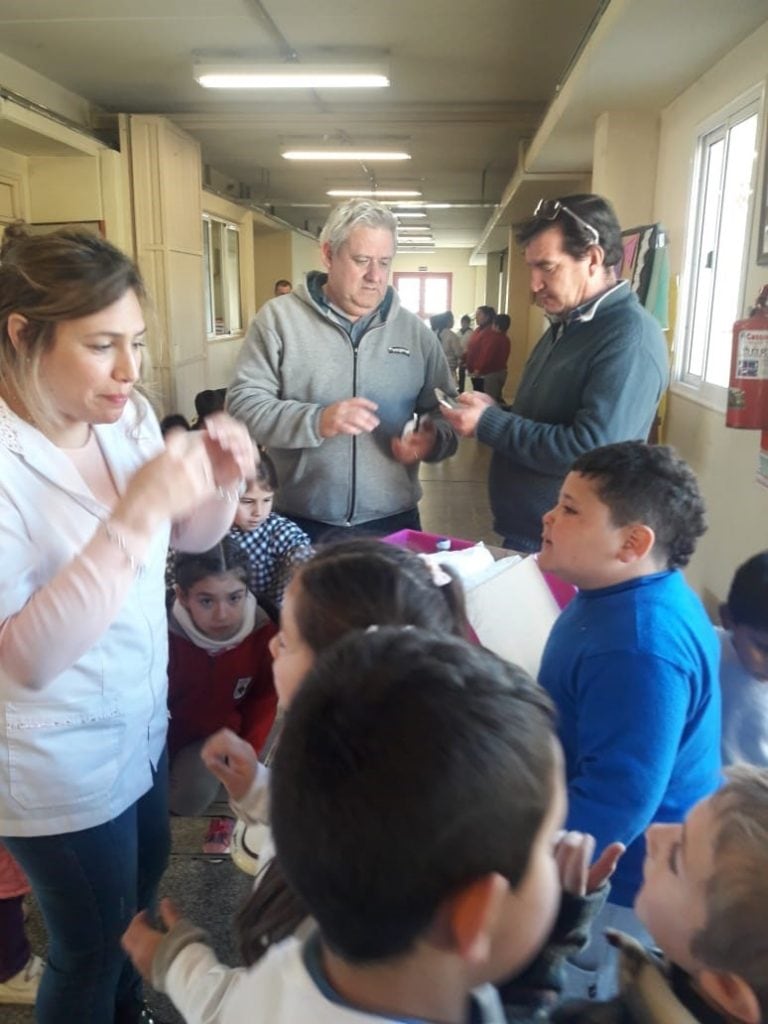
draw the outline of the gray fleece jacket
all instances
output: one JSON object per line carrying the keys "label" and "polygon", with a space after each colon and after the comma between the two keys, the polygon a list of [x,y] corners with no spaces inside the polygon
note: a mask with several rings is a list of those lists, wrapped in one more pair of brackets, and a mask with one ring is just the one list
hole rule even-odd
{"label": "gray fleece jacket", "polygon": [[[302,283],[293,293],[268,301],[251,323],[227,395],[228,411],[245,423],[255,441],[267,447],[276,466],[280,483],[278,501],[280,512],[339,526],[355,525],[414,509],[421,495],[417,465],[405,466],[394,460],[389,445],[413,414],[430,414],[436,429],[436,443],[429,461],[438,461],[453,454],[458,443],[453,429],[440,415],[434,392],[435,385],[452,394],[456,391],[438,339],[416,316],[400,307],[398,295],[390,288],[377,316],[356,344]],[[372,433],[323,439],[318,432],[320,414],[325,406],[356,395],[377,402],[380,424]],[[308,276],[320,285],[326,278],[314,272]]]}

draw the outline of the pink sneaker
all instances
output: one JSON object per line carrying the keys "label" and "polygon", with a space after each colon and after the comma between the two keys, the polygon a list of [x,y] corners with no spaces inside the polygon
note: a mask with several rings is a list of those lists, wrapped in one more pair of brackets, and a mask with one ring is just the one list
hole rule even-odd
{"label": "pink sneaker", "polygon": [[218,817],[210,820],[202,849],[203,853],[222,856],[229,854],[231,839],[235,824],[235,820],[231,818]]}

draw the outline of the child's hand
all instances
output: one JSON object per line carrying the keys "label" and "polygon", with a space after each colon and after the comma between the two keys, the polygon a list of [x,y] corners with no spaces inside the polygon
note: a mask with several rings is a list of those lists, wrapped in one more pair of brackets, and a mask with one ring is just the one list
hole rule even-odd
{"label": "child's hand", "polygon": [[[159,945],[165,934],[153,928],[149,921],[147,911],[140,911],[133,919],[121,939],[121,944],[137,970],[146,981],[151,982],[152,965]],[[165,898],[160,903],[160,917],[165,928],[169,930],[177,924],[181,917],[179,912],[169,899]]]}
{"label": "child's hand", "polygon": [[240,801],[248,792],[252,785],[258,771],[258,758],[252,746],[229,729],[223,728],[208,738],[201,751],[201,757],[205,765],[224,786],[234,802]]}
{"label": "child's hand", "polygon": [[611,876],[625,848],[623,844],[617,842],[608,845],[592,865],[591,862],[595,847],[595,840],[591,835],[574,831],[562,832],[555,848],[555,856],[560,876],[562,888],[573,895],[583,896],[596,890]]}

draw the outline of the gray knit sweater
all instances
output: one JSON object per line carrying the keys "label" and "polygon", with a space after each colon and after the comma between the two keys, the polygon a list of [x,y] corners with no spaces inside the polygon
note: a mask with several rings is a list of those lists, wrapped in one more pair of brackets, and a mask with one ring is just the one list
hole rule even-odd
{"label": "gray knit sweater", "polygon": [[623,281],[588,305],[575,312],[565,325],[550,326],[529,356],[511,410],[496,406],[486,409],[478,423],[477,438],[494,449],[488,481],[495,530],[521,551],[538,551],[541,538],[541,515],[556,503],[559,488],[573,461],[584,452],[612,442],[647,438],[659,400],[668,382],[668,354],[660,326],[640,304],[627,283]]}

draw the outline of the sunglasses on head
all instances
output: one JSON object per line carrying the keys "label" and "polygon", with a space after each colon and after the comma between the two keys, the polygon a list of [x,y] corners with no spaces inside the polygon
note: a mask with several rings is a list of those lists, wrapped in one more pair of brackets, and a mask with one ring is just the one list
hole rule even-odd
{"label": "sunglasses on head", "polygon": [[562,214],[566,214],[586,231],[592,240],[591,244],[600,245],[600,234],[595,228],[558,199],[553,200],[541,199],[537,204],[533,214],[535,217],[554,222]]}

